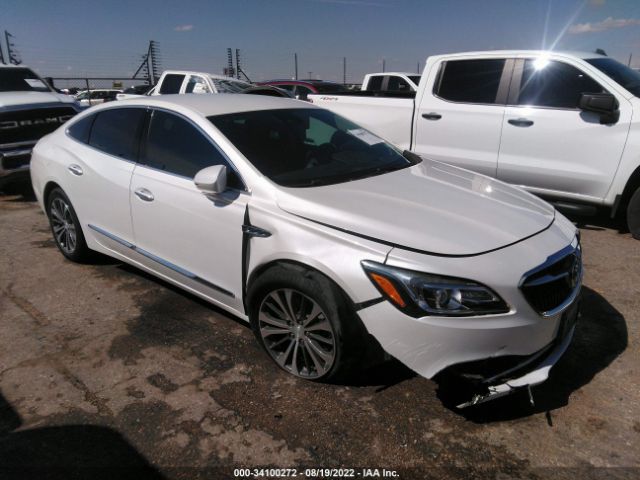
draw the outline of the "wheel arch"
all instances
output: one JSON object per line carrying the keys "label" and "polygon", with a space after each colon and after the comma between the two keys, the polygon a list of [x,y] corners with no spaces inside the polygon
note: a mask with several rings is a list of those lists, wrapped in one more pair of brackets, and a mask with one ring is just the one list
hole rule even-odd
{"label": "wheel arch", "polygon": [[246,289],[246,294],[243,300],[245,311],[248,312],[249,302],[249,298],[252,286],[255,282],[263,273],[272,268],[280,266],[288,267],[295,270],[304,275],[307,272],[313,272],[318,274],[325,278],[339,289],[343,296],[352,305],[356,305],[353,299],[349,294],[347,289],[326,272],[315,266],[298,260],[286,258],[281,258],[268,261],[255,267],[249,274],[247,278]]}
{"label": "wheel arch", "polygon": [[612,216],[617,216],[618,212],[623,214],[626,212],[626,208],[632,196],[637,189],[640,188],[640,166],[638,166],[632,173],[627,181],[622,193],[619,198],[615,211],[612,212]]}
{"label": "wheel arch", "polygon": [[43,195],[42,199],[45,211],[48,215],[47,207],[48,209],[48,203],[49,197],[51,193],[55,188],[59,188],[63,191],[64,191],[60,185],[54,181],[51,180],[47,182],[43,191]]}

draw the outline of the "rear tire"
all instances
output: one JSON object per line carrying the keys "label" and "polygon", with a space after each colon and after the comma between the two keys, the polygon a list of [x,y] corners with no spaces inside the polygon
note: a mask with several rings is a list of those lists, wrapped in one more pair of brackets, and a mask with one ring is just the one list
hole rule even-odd
{"label": "rear tire", "polygon": [[250,324],[259,343],[279,367],[297,377],[312,381],[333,382],[345,380],[350,377],[364,355],[368,339],[364,327],[344,293],[324,275],[293,264],[282,264],[271,268],[260,275],[250,288],[248,299]]}
{"label": "rear tire", "polygon": [[638,188],[632,196],[628,204],[626,213],[627,217],[627,223],[629,230],[634,238],[640,240],[640,188]]}
{"label": "rear tire", "polygon": [[51,229],[56,245],[62,254],[69,260],[79,263],[85,263],[91,259],[92,252],[88,247],[86,243],[78,217],[70,201],[62,189],[56,188],[51,191],[46,200],[46,211],[48,216]]}

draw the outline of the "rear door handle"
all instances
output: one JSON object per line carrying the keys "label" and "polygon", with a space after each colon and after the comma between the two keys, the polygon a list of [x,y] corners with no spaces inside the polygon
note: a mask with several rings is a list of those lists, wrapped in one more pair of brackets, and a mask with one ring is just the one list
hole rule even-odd
{"label": "rear door handle", "polygon": [[429,112],[431,113],[426,113],[422,114],[422,118],[429,120],[438,120],[442,118],[442,115],[439,114],[434,112]]}
{"label": "rear door handle", "polygon": [[148,190],[144,188],[139,188],[134,192],[137,197],[144,201],[149,202],[153,201],[154,197],[152,193]]}
{"label": "rear door handle", "polygon": [[77,176],[79,176],[83,175],[83,171],[81,167],[79,165],[75,164],[72,164],[68,166],[68,170],[73,174]]}
{"label": "rear door handle", "polygon": [[528,127],[533,125],[534,121],[523,118],[518,118],[520,119],[512,119],[508,120],[508,123],[515,126],[522,127]]}

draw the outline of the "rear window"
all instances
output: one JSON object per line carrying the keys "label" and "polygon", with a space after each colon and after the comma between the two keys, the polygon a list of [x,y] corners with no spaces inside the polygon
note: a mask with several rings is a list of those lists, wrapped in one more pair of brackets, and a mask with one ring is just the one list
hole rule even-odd
{"label": "rear window", "polygon": [[41,80],[37,76],[34,72],[27,68],[2,68],[0,75],[0,91],[4,92],[15,91],[35,91],[48,92],[52,90]]}
{"label": "rear window", "polygon": [[421,77],[422,76],[418,75],[416,76],[409,76],[409,78],[416,86],[419,85]]}
{"label": "rear window", "polygon": [[175,94],[179,93],[182,84],[185,77],[185,75],[179,74],[167,74],[163,80],[161,86],[159,93],[162,94]]}
{"label": "rear window", "polygon": [[435,93],[440,97],[446,100],[465,103],[495,104],[499,85],[506,59],[485,59],[483,60],[463,60],[449,61],[444,64],[439,84]]}
{"label": "rear window", "polygon": [[127,160],[136,161],[138,153],[139,135],[142,122],[145,114],[145,110],[140,108],[115,108],[102,111],[96,114],[96,118],[91,129],[89,140],[90,145],[104,152]]}
{"label": "rear window", "polygon": [[83,118],[76,122],[68,128],[68,134],[73,138],[83,143],[89,143],[89,137],[91,128],[95,119],[96,115],[90,115]]}

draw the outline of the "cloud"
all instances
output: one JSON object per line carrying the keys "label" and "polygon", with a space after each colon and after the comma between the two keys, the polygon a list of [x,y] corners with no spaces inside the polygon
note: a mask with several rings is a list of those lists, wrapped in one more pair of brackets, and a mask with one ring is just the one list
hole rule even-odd
{"label": "cloud", "polygon": [[598,7],[604,6],[606,2],[606,0],[590,0],[590,2],[589,2],[591,6]]}
{"label": "cloud", "polygon": [[180,32],[184,32],[193,30],[194,29],[194,25],[188,24],[184,24],[186,25],[179,25],[174,27],[174,31]]}
{"label": "cloud", "polygon": [[608,30],[640,25],[640,19],[632,18],[626,18],[614,19],[613,17],[609,17],[602,21],[593,23],[574,24],[570,26],[568,30],[570,34],[579,34],[600,32]]}

